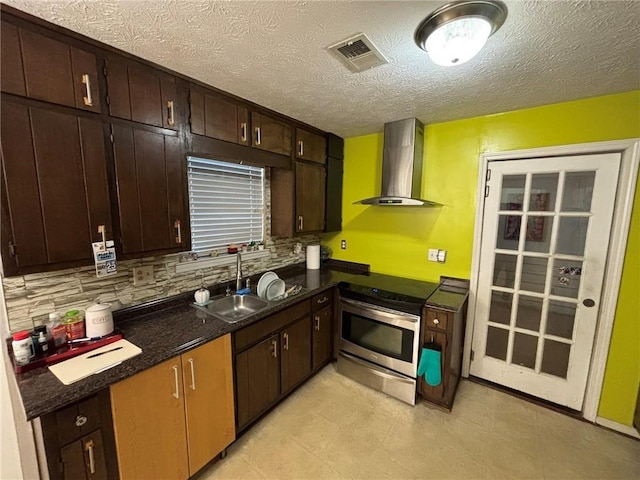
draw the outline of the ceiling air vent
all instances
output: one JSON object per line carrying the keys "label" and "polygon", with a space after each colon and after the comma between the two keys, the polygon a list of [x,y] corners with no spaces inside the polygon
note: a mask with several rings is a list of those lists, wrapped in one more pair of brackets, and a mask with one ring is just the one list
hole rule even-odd
{"label": "ceiling air vent", "polygon": [[327,49],[346,66],[353,72],[359,72],[388,63],[387,59],[383,55],[372,43],[370,39],[364,34],[359,34],[337,43]]}

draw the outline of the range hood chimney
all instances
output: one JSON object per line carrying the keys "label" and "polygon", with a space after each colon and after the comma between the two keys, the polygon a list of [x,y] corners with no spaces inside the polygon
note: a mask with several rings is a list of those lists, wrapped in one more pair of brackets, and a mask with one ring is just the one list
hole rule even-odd
{"label": "range hood chimney", "polygon": [[424,141],[424,126],[416,117],[385,124],[384,129],[384,144],[382,168],[382,187],[380,196],[362,200],[355,203],[356,204],[390,206],[438,206],[442,204],[427,200],[421,199],[420,190],[422,178],[423,149]]}

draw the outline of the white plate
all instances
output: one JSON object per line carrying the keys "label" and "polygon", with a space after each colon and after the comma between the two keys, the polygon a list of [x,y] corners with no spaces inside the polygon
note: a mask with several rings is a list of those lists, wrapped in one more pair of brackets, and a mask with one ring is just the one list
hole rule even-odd
{"label": "white plate", "polygon": [[270,282],[276,279],[278,279],[278,275],[271,271],[269,271],[262,275],[258,282],[257,287],[257,293],[259,297],[264,298],[266,293],[266,289]]}
{"label": "white plate", "polygon": [[285,283],[283,279],[276,278],[270,282],[266,289],[265,293],[267,301],[271,301],[281,296],[285,293]]}

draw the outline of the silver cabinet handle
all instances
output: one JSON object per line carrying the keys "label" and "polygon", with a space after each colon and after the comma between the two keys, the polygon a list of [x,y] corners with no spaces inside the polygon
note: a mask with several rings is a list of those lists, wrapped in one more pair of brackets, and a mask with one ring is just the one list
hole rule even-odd
{"label": "silver cabinet handle", "polygon": [[284,333],[283,335],[284,343],[284,347],[283,345],[284,350],[288,351],[289,349],[289,335],[286,333]]}
{"label": "silver cabinet handle", "polygon": [[272,356],[275,358],[277,358],[277,350],[278,346],[277,341],[275,338],[273,341],[272,339]]}
{"label": "silver cabinet handle", "polygon": [[320,331],[320,319],[319,315],[315,315],[314,317],[315,323],[315,329],[316,331]]}
{"label": "silver cabinet handle", "polygon": [[173,126],[175,123],[174,106],[174,102],[172,101],[168,101],[167,104],[168,116],[167,121],[168,125]]}
{"label": "silver cabinet handle", "polygon": [[86,416],[82,415],[78,415],[75,420],[75,424],[77,427],[81,427],[86,424],[88,420]]}
{"label": "silver cabinet handle", "polygon": [[261,145],[261,127],[255,127],[256,137],[256,145]]}
{"label": "silver cabinet handle", "polygon": [[299,226],[299,230],[302,231],[303,229],[303,216],[299,216],[298,219]]}
{"label": "silver cabinet handle", "polygon": [[241,140],[242,142],[246,142],[247,140],[247,124],[246,122],[242,122],[241,125]]}
{"label": "silver cabinet handle", "polygon": [[320,304],[324,303],[324,302],[328,301],[328,296],[327,298],[326,296],[322,298],[317,300],[317,303]]}
{"label": "silver cabinet handle", "polygon": [[93,440],[90,440],[85,443],[84,449],[88,452],[89,462],[89,466],[90,474],[95,474],[96,472],[95,466],[94,451],[94,444]]}
{"label": "silver cabinet handle", "polygon": [[176,235],[175,240],[176,244],[180,244],[182,243],[181,232],[181,221],[177,218],[174,223],[174,227],[176,230]]}
{"label": "silver cabinet handle", "polygon": [[93,106],[91,87],[90,82],[90,78],[88,74],[83,74],[82,77],[82,82],[85,86],[86,94],[83,98],[84,105],[87,106]]}
{"label": "silver cabinet handle", "polygon": [[301,157],[304,155],[304,144],[302,140],[301,140],[299,141],[298,142],[298,152]]}
{"label": "silver cabinet handle", "polygon": [[193,358],[189,358],[188,361],[189,365],[190,363],[191,375],[191,384],[190,388],[193,390],[196,390],[195,379],[195,374],[194,363]]}
{"label": "silver cabinet handle", "polygon": [[171,367],[174,371],[175,387],[175,391],[172,395],[177,399],[179,399],[179,384],[178,371],[178,367],[179,366],[175,365]]}

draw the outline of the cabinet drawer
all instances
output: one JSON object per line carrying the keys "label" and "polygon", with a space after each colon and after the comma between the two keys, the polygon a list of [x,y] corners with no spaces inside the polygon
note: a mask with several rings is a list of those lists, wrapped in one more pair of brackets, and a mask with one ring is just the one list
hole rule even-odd
{"label": "cabinet drawer", "polygon": [[59,442],[63,445],[78,439],[101,426],[101,415],[99,398],[96,396],[55,412],[55,416]]}
{"label": "cabinet drawer", "polygon": [[429,309],[427,311],[427,321],[426,328],[433,329],[443,330],[447,330],[447,327],[450,321],[450,316],[453,315],[449,312]]}
{"label": "cabinet drawer", "polygon": [[312,304],[311,308],[314,313],[327,306],[332,304],[333,294],[333,290],[327,290],[323,292],[314,296],[311,300]]}
{"label": "cabinet drawer", "polygon": [[234,335],[234,345],[237,352],[255,343],[259,340],[284,327],[295,320],[310,313],[310,308],[309,300],[305,300],[284,310],[236,332]]}

